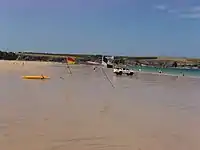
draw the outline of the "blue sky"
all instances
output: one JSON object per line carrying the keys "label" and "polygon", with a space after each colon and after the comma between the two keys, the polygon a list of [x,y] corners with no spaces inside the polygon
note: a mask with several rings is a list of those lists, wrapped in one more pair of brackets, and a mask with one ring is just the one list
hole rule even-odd
{"label": "blue sky", "polygon": [[111,0],[0,0],[0,48],[7,48],[12,51],[32,51],[68,53],[103,53],[117,55],[131,55],[135,56],[144,55],[152,56],[156,55],[173,56],[177,56],[200,57],[200,1],[196,0]]}

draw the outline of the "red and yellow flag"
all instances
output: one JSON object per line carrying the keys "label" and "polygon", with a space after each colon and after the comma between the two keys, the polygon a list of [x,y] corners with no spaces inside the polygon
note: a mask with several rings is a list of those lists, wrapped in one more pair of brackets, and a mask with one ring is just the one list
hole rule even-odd
{"label": "red and yellow flag", "polygon": [[75,58],[71,57],[67,57],[66,60],[68,64],[75,64]]}

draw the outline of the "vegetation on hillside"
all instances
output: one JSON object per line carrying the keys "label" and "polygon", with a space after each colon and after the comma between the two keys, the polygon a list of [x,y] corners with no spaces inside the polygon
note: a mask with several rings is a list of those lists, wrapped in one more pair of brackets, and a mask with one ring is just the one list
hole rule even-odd
{"label": "vegetation on hillside", "polygon": [[[98,55],[82,54],[63,54],[47,53],[27,52],[19,52],[17,53],[4,51],[0,51],[0,59],[3,60],[18,60],[37,61],[47,61],[62,62],[66,62],[66,57],[75,57],[77,63],[88,61],[96,61],[101,62],[102,56],[103,55],[97,54]],[[115,56],[115,58],[113,62],[115,64],[121,64],[140,65],[150,65],[164,67],[168,67],[187,66],[193,66],[197,67],[200,66],[200,59],[188,58],[183,58],[163,57],[138,57],[120,56]]]}

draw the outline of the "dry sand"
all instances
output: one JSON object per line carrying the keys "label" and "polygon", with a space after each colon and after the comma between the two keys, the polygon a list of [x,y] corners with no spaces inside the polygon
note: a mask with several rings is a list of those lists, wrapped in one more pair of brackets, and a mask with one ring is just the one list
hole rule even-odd
{"label": "dry sand", "polygon": [[[200,95],[199,90],[200,84],[199,79],[192,79],[184,77],[178,78],[167,76],[160,76],[145,74],[140,74],[136,77],[115,77],[109,69],[105,70],[115,86],[115,90],[107,81],[100,70],[95,71],[89,66],[75,66],[71,68],[73,75],[68,74],[66,68],[58,64],[47,63],[27,62],[23,67],[21,63],[13,64],[13,62],[1,61],[0,64],[1,89],[0,93],[1,97],[0,102],[0,150],[196,150],[200,149],[200,103],[199,99]],[[42,74],[50,76],[51,80],[25,80],[21,79],[21,75],[36,75]]]}

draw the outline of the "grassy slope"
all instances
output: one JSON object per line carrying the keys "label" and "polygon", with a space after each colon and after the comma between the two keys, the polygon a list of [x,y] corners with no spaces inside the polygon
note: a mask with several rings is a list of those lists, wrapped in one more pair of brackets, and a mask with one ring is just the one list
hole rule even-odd
{"label": "grassy slope", "polygon": [[[200,62],[200,58],[186,58],[170,57],[137,57],[121,56],[117,56],[117,58],[121,58],[136,59],[151,59],[164,60],[168,61],[166,60],[181,62]],[[44,53],[39,53],[29,52],[25,52],[27,53],[23,53],[23,55],[40,56],[58,57],[63,57],[70,56],[79,58],[90,57],[95,56],[97,55],[83,54],[60,54]]]}

